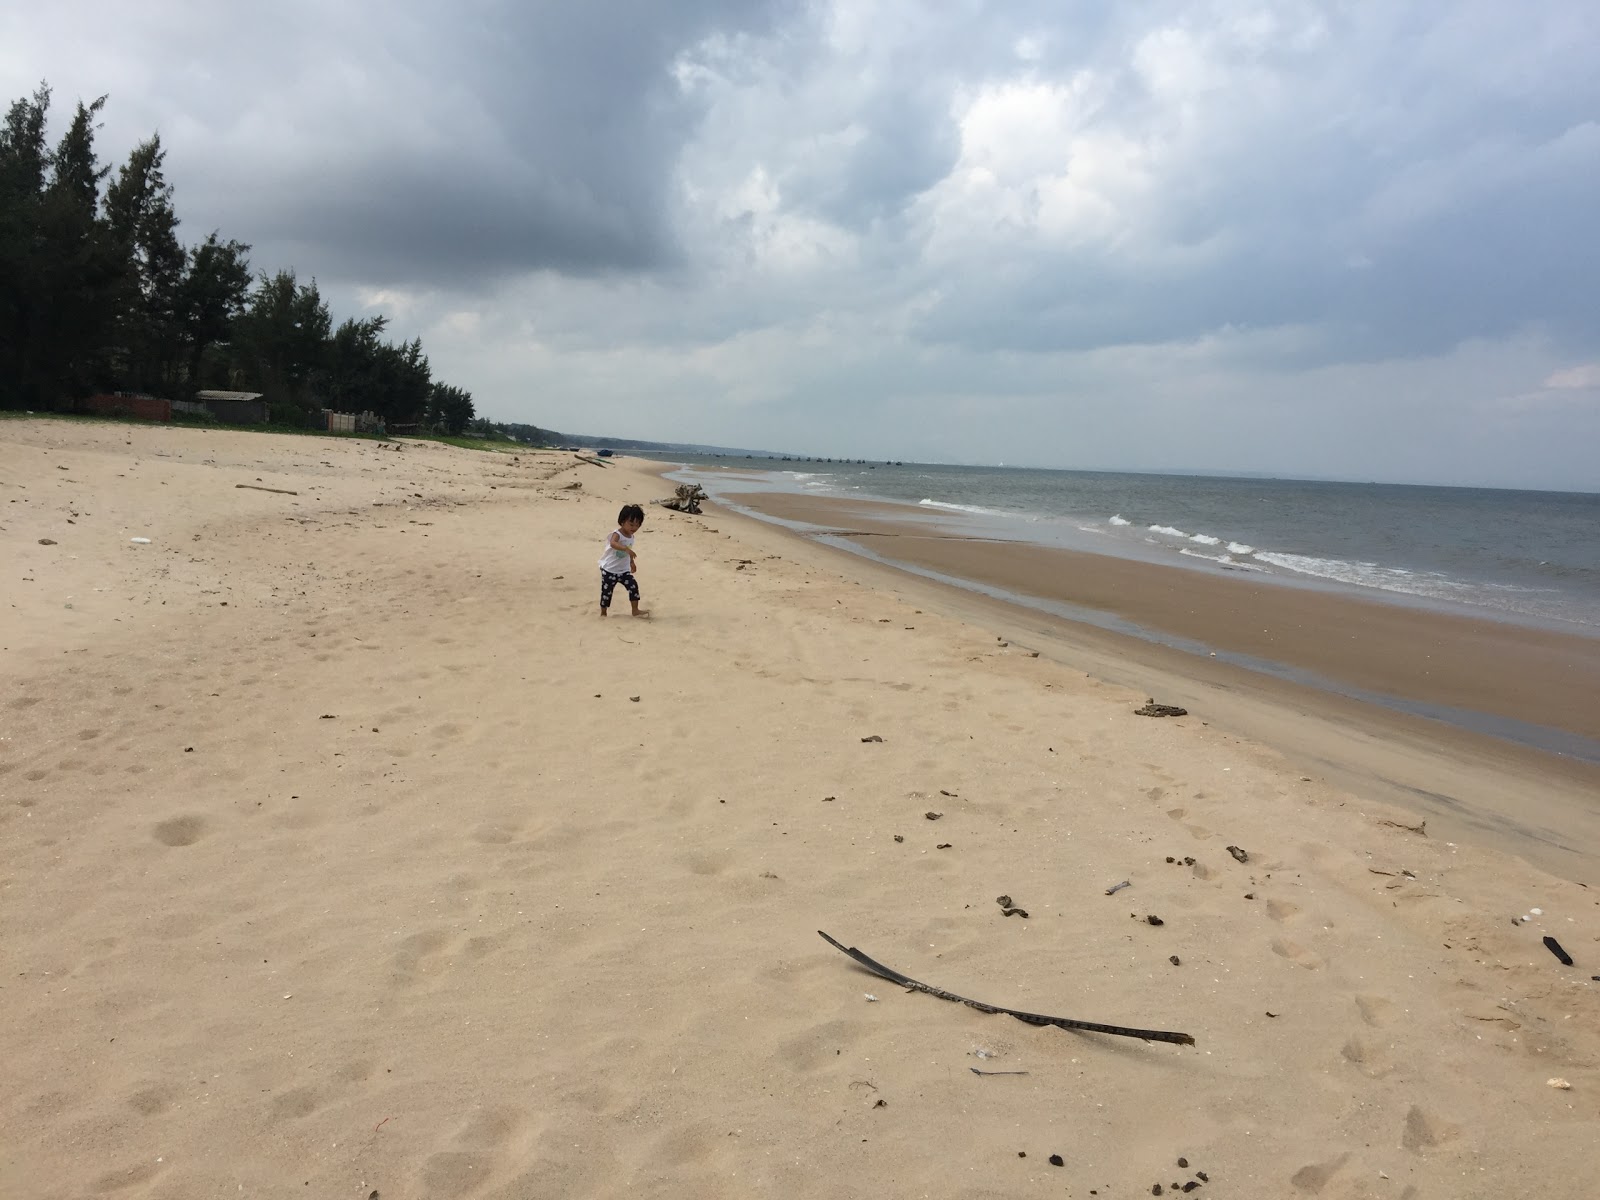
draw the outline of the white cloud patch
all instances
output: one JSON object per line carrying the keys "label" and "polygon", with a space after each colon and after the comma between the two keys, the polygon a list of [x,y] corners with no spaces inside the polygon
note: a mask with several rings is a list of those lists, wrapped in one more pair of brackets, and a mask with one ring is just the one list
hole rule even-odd
{"label": "white cloud patch", "polygon": [[1551,373],[1544,382],[1544,388],[1551,389],[1569,390],[1576,389],[1600,389],[1600,363],[1589,363],[1568,368]]}

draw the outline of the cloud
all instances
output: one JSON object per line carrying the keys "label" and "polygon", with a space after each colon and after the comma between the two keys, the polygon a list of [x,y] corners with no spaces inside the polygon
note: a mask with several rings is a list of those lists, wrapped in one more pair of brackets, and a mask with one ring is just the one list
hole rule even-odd
{"label": "cloud", "polygon": [[[1566,477],[1600,483],[1600,469],[1570,460],[1560,421],[1586,431],[1587,407],[1499,406],[1499,398],[1581,391],[1600,350],[1591,292],[1600,264],[1590,213],[1600,168],[1600,7],[1574,0],[1516,8],[1498,0],[1334,6],[1303,0],[1213,0],[1064,7],[1050,0],[932,6],[913,0],[704,0],[517,6],[474,0],[445,13],[412,0],[246,8],[153,0],[136,14],[104,0],[0,14],[0,80],[20,96],[44,73],[63,100],[112,92],[101,143],[110,158],[160,128],[189,240],[212,228],[254,244],[256,266],[315,275],[336,306],[391,314],[395,336],[423,335],[434,367],[495,415],[557,425],[649,426],[660,436],[848,453],[855,437],[889,457],[1050,454],[1074,464],[1160,462],[1270,470],[1273,454],[1321,474],[1366,473],[1376,456],[1429,473],[1428,447],[1450,446],[1461,478],[1549,478],[1543,459],[1574,463]],[[1294,433],[1328,427],[1313,446]]]}
{"label": "cloud", "polygon": [[1544,381],[1544,388],[1565,390],[1578,389],[1593,389],[1600,388],[1600,363],[1589,363],[1551,373]]}

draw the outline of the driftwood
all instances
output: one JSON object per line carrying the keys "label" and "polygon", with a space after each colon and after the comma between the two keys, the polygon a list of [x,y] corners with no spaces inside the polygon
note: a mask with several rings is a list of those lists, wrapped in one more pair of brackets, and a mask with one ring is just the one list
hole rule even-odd
{"label": "driftwood", "polygon": [[819,929],[819,936],[874,974],[914,991],[919,991],[946,1000],[963,1004],[986,1013],[1010,1015],[1026,1023],[1041,1026],[1053,1026],[1061,1029],[1092,1032],[1186,1045],[1195,1045],[1195,1038],[1187,1033],[1139,1029],[1029,1013],[976,1001],[912,979],[877,962],[854,947],[847,947]]}
{"label": "driftwood", "polygon": [[699,503],[709,498],[697,484],[681,484],[676,487],[673,497],[655,500],[652,503],[674,510],[697,515],[701,513]]}
{"label": "driftwood", "polygon": [[247,489],[294,496],[300,494],[296,491],[241,483],[235,485],[236,489]]}

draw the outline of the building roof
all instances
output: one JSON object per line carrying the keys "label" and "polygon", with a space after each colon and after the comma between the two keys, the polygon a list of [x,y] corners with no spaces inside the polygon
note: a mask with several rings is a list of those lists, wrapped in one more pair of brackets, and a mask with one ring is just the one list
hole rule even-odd
{"label": "building roof", "polygon": [[196,393],[198,399],[204,401],[251,401],[261,399],[264,394],[258,393],[237,391],[201,390]]}

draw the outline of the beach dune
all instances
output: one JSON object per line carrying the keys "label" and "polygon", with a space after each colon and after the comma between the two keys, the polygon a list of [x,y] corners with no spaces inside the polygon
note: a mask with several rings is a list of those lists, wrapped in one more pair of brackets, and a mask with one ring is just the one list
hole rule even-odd
{"label": "beach dune", "polygon": [[[620,506],[667,493],[650,464],[591,465],[557,453],[482,454],[443,446],[34,420],[0,422],[0,847],[0,985],[3,991],[0,1193],[8,1197],[1055,1196],[1135,1196],[1196,1183],[1199,1197],[1587,1197],[1600,1083],[1600,914],[1571,775],[1512,753],[1497,776],[1566,819],[1563,873],[1497,846],[1492,829],[1459,839],[1295,745],[1426,758],[1398,724],[1344,725],[1320,710],[1279,711],[1286,742],[1242,735],[1216,682],[1164,659],[1122,669],[1099,634],[1040,628],[722,510],[691,517],[650,507],[636,546],[649,621],[598,620],[598,556]],[[996,1006],[1193,1035],[1189,1047],[1038,1026],[907,990],[864,970],[817,935],[820,930],[913,978]],[[1204,700],[1178,720],[1133,715],[1160,682]]]}

